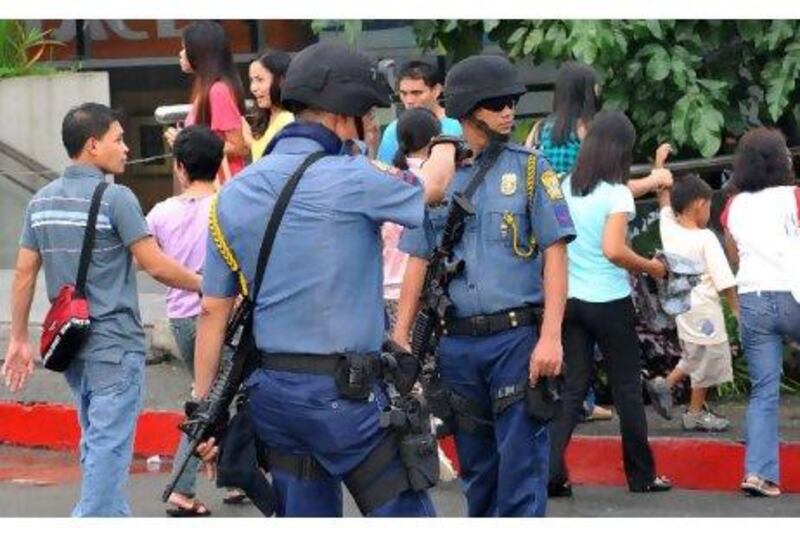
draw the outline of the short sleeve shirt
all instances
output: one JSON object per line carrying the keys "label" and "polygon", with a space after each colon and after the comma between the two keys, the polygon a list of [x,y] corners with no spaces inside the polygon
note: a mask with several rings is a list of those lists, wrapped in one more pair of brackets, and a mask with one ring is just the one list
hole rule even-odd
{"label": "short sleeve shirt", "polygon": [[726,258],[720,242],[714,233],[708,229],[693,229],[682,227],[677,221],[673,211],[670,207],[663,207],[660,212],[660,220],[659,224],[662,243],[666,252],[688,259],[702,272],[700,283],[693,288],[690,296],[691,310],[676,317],[676,322],[680,338],[691,343],[705,345],[723,343],[727,338],[723,312],[718,293],[735,285],[735,278]]}
{"label": "short sleeve shirt", "polygon": [[[574,238],[575,230],[556,175],[543,157],[521,146],[509,144],[497,159],[472,198],[477,214],[466,219],[464,235],[455,248],[455,257],[465,260],[465,269],[450,283],[449,292],[455,306],[455,317],[463,317],[492,313],[522,306],[543,304],[542,251],[559,240],[569,241]],[[406,229],[402,235],[399,248],[413,256],[427,258],[441,239],[448,211],[447,205],[430,209],[426,223],[420,229]],[[481,153],[473,164],[459,168],[447,191],[448,201],[455,192],[464,190],[483,159]],[[531,190],[527,186],[528,166],[532,158],[536,158]],[[536,254],[525,255],[530,251],[532,237],[537,247]]]}
{"label": "short sleeve shirt", "polygon": [[[217,81],[209,88],[210,129],[223,138],[226,132],[237,130],[241,131],[242,125],[242,118],[232,90],[227,84],[221,81]],[[228,156],[228,162],[232,177],[244,168],[245,164],[244,158]],[[196,111],[193,106],[184,123],[188,126],[196,123]]]}
{"label": "short sleeve shirt", "polygon": [[[167,199],[155,205],[146,217],[149,230],[165,253],[193,272],[202,270],[205,256],[209,222],[209,213],[212,197],[211,195],[201,198],[193,198],[178,196]],[[200,298],[197,293],[175,288],[168,288],[166,296],[167,306],[167,317],[172,318],[185,318],[197,316],[200,311]]]}
{"label": "short sleeve shirt", "polygon": [[547,121],[543,124],[540,137],[541,141],[541,149],[542,153],[558,174],[567,174],[571,173],[576,162],[581,144],[580,140],[574,132],[570,132],[566,140],[563,143],[556,145],[553,140],[553,121]]}
{"label": "short sleeve shirt", "polygon": [[[139,203],[129,188],[112,184],[106,190],[101,201],[96,226],[95,242],[87,277],[87,294],[92,325],[89,338],[76,357],[87,360],[119,363],[125,352],[145,353],[145,337],[139,310],[135,269],[129,247],[149,234]],[[63,285],[75,283],[89,208],[95,187],[105,177],[96,167],[74,165],[67,168],[63,175],[37,192],[28,205],[20,241],[21,246],[39,252],[42,258],[48,297],[52,302]]]}
{"label": "short sleeve shirt", "polygon": [[[424,197],[422,188],[412,173],[392,173],[363,156],[330,154],[307,169],[289,203],[275,240],[255,309],[255,336],[257,346],[263,351],[326,354],[348,352],[373,352],[379,350],[384,332],[380,227],[387,220],[410,228],[420,226],[424,216]],[[265,229],[276,200],[287,180],[309,155],[320,150],[322,145],[310,137],[283,137],[277,141],[272,151],[247,168],[239,177],[221,189],[217,213],[220,226],[252,289],[257,257]],[[210,235],[203,280],[204,295],[230,298],[237,292],[237,280]]]}
{"label": "short sleeve shirt", "polygon": [[282,110],[275,116],[262,136],[254,140],[251,146],[251,153],[252,161],[255,161],[262,156],[267,146],[274,136],[284,127],[288,124],[294,121],[294,115],[290,112]]}
{"label": "short sleeve shirt", "polygon": [[631,289],[627,271],[611,263],[603,253],[603,234],[609,215],[623,213],[630,222],[635,216],[635,203],[631,192],[624,184],[611,184],[601,180],[592,192],[584,196],[578,196],[572,193],[571,177],[567,177],[561,185],[575,225],[577,238],[568,245],[569,297],[593,303],[604,303],[630,296]]}

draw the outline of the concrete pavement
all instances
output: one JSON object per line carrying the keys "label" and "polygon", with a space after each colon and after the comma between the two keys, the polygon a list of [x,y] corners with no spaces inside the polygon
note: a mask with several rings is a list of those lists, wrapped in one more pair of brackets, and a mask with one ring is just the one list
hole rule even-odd
{"label": "concrete pavement", "polygon": [[[683,490],[674,490],[668,493],[644,495],[630,493],[619,487],[605,486],[576,486],[574,498],[549,500],[548,516],[559,517],[797,517],[800,513],[800,495],[785,495],[775,499],[749,498],[737,492],[706,492]],[[0,475],[8,474],[8,464],[18,464],[22,458],[30,466],[42,466],[41,470],[30,477],[0,482],[0,517],[67,517],[79,493],[76,470],[77,460],[74,453],[60,453],[0,446]],[[137,459],[134,464],[128,488],[129,501],[135,517],[163,517],[165,505],[160,502],[160,495],[167,480],[170,467],[168,463],[148,469],[143,459]],[[214,487],[212,483],[200,477],[198,481],[198,496],[212,511],[215,517],[260,517],[258,512],[253,506],[229,506],[222,503],[223,491]],[[431,492],[439,517],[464,517],[466,509],[459,481],[437,485]],[[344,491],[345,517],[360,517],[350,496]],[[72,471],[67,477],[57,475],[59,470]]]}

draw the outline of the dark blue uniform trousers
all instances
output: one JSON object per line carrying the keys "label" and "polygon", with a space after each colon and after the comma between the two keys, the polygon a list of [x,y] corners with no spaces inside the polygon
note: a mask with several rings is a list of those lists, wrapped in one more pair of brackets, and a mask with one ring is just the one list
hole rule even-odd
{"label": "dark blue uniform trousers", "polygon": [[[328,472],[328,476],[313,480],[300,478],[279,469],[271,470],[277,501],[277,516],[298,517],[331,517],[342,516],[342,479],[361,463],[378,444],[387,431],[379,427],[380,412],[388,404],[382,385],[376,384],[368,401],[357,401],[341,398],[332,377],[261,369],[251,374],[246,383],[249,391],[250,412],[258,438],[270,447],[285,453],[313,456]],[[370,512],[368,516],[413,517],[436,516],[428,493],[408,490]],[[394,471],[404,470],[398,455],[377,478],[390,477]]]}
{"label": "dark blue uniform trousers", "polygon": [[[524,401],[520,400],[493,417],[493,436],[482,436],[458,431],[455,436],[469,516],[544,516],[546,509],[548,474],[549,440],[547,426],[540,425],[527,414]],[[457,336],[443,337],[438,348],[443,381],[450,390],[475,402],[487,413],[491,412],[493,400],[501,388],[518,384],[528,377],[529,361],[537,336],[534,327],[521,327],[485,337]]]}

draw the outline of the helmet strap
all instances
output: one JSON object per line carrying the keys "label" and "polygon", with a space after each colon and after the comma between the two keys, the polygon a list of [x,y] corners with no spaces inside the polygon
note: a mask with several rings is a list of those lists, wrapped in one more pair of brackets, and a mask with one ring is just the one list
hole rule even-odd
{"label": "helmet strap", "polygon": [[474,112],[467,117],[467,121],[471,122],[473,125],[487,137],[487,146],[496,143],[507,143],[510,139],[510,134],[501,134],[490,128],[487,123],[475,117]]}
{"label": "helmet strap", "polygon": [[358,116],[354,117],[358,138],[358,140],[363,141],[365,140],[365,129],[362,117]]}

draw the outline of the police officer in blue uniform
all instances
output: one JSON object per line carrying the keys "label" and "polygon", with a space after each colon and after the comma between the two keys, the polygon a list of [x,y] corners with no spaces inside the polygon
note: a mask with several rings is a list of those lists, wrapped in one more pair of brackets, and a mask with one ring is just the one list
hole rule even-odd
{"label": "police officer in blue uniform", "polygon": [[[297,54],[288,70],[282,88],[282,101],[294,111],[298,121],[284,128],[268,147],[265,155],[224,186],[218,196],[204,270],[204,298],[197,339],[196,368],[196,395],[204,396],[216,372],[225,324],[237,291],[237,264],[251,289],[261,240],[283,185],[310,155],[324,151],[324,156],[309,166],[302,176],[280,224],[260,291],[255,298],[254,333],[262,365],[245,380],[252,423],[259,439],[266,447],[279,516],[342,516],[342,481],[365,516],[432,516],[436,514],[427,492],[409,483],[405,456],[401,461],[391,430],[378,424],[387,403],[386,387],[375,366],[384,336],[380,226],[387,220],[412,228],[423,224],[426,202],[440,201],[455,171],[455,147],[451,142],[437,143],[423,172],[424,188],[415,176],[350,153],[355,139],[363,136],[362,118],[376,106],[389,106],[390,90],[367,58],[340,45],[314,44]],[[206,461],[215,457],[212,441],[198,449]],[[339,382],[343,376],[347,390]]]}
{"label": "police officer in blue uniform", "polygon": [[[566,300],[567,278],[566,243],[574,237],[573,225],[555,174],[539,153],[509,142],[517,99],[526,92],[510,62],[501,56],[472,56],[454,65],[446,77],[445,100],[447,115],[460,120],[466,142],[477,156],[471,165],[460,166],[448,190],[448,196],[463,191],[486,158],[496,158],[471,199],[477,213],[467,218],[465,230],[454,255],[465,262],[465,268],[448,287],[455,311],[445,322],[438,350],[440,372],[458,418],[455,437],[470,516],[542,516],[546,512],[549,440],[546,426],[528,413],[523,392],[530,385],[559,374],[562,360],[561,325]],[[432,208],[424,227],[404,231],[399,248],[411,254],[399,304],[399,317],[393,337],[399,344],[407,346],[429,255],[441,235],[448,209],[444,206]]]}

